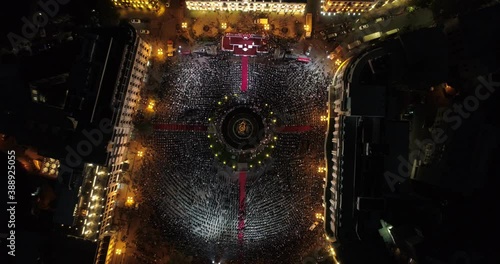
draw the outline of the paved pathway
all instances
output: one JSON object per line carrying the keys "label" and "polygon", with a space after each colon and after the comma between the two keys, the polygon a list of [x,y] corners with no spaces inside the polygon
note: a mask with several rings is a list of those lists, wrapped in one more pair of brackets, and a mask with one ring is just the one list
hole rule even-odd
{"label": "paved pathway", "polygon": [[242,56],[242,79],[241,90],[244,92],[246,92],[248,87],[248,57],[244,56],[243,58]]}
{"label": "paved pathway", "polygon": [[159,130],[178,131],[206,131],[208,130],[208,126],[198,125],[176,124],[155,124],[154,127],[155,130]]}
{"label": "paved pathway", "polygon": [[243,243],[245,223],[245,209],[246,187],[246,182],[247,172],[245,171],[240,171],[239,174],[239,203],[238,224],[238,239],[240,244],[242,244]]}

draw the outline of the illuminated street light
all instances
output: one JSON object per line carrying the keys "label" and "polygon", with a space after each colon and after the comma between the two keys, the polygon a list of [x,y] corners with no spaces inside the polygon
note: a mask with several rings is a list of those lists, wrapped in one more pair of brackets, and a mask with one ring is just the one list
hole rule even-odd
{"label": "illuminated street light", "polygon": [[327,121],[327,117],[325,116],[321,116],[320,119],[322,121]]}
{"label": "illuminated street light", "polygon": [[341,60],[339,59],[338,58],[335,62],[335,63],[337,66],[341,64]]}
{"label": "illuminated street light", "polygon": [[153,101],[151,101],[148,103],[147,110],[152,111],[154,111],[155,102]]}
{"label": "illuminated street light", "polygon": [[264,26],[264,30],[269,30],[270,29],[270,25],[269,24],[265,24]]}
{"label": "illuminated street light", "polygon": [[227,29],[227,24],[228,23],[224,22],[222,23],[221,24],[221,28],[223,29]]}
{"label": "illuminated street light", "polygon": [[187,22],[182,22],[181,27],[184,29],[188,28],[187,27]]}
{"label": "illuminated street light", "polygon": [[144,154],[143,151],[138,151],[137,154],[138,157],[143,157]]}
{"label": "illuminated street light", "polygon": [[116,249],[116,255],[121,255],[122,251],[121,249]]}
{"label": "illuminated street light", "polygon": [[323,217],[321,213],[316,213],[315,215],[316,219],[321,219],[319,220],[323,219]]}
{"label": "illuminated street light", "polygon": [[336,256],[336,253],[334,249],[332,249],[334,248],[330,246],[329,250],[331,255],[334,256]]}
{"label": "illuminated street light", "polygon": [[163,55],[163,51],[160,47],[157,52],[158,56],[162,56]]}
{"label": "illuminated street light", "polygon": [[132,196],[131,196],[127,197],[127,199],[125,205],[128,206],[132,206],[134,204],[134,200]]}

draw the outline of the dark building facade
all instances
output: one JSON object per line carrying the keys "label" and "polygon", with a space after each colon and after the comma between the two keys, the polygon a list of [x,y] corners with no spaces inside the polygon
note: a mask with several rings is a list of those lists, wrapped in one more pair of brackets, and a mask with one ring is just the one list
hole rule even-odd
{"label": "dark building facade", "polygon": [[[425,153],[424,159],[411,157],[420,127],[414,125],[422,121],[428,132],[445,123],[441,118],[443,110],[453,106],[450,94],[443,88],[442,95],[436,92],[443,83],[448,83],[464,95],[457,100],[474,93],[486,81],[479,76],[489,76],[489,81],[496,80],[500,66],[497,60],[500,49],[496,37],[498,29],[498,5],[457,17],[444,26],[422,29],[382,41],[354,55],[341,64],[329,89],[330,95],[329,127],[325,144],[327,171],[324,203],[325,209],[325,230],[343,263],[391,263],[379,253],[391,247],[398,248],[397,254],[424,263],[441,260],[452,260],[459,264],[462,259],[489,261],[488,247],[456,246],[464,243],[461,237],[480,235],[469,235],[468,227],[442,222],[439,217],[456,216],[441,209],[443,199],[454,199],[465,186],[457,187],[468,173],[457,170],[458,166],[467,167],[467,160],[458,158],[466,153],[448,150],[451,154],[439,169],[443,174],[432,173],[429,165],[420,165],[429,162],[428,157],[438,160],[444,160],[439,144],[434,144],[439,151],[426,149],[419,154]],[[413,111],[408,94],[419,94],[418,104],[435,104],[435,114],[424,113],[433,117],[426,122],[411,118]],[[464,203],[472,208],[483,206],[476,201]],[[442,243],[451,237],[457,241],[452,244]],[[477,129],[463,124],[462,131]],[[447,98],[440,101],[428,102],[429,98]],[[380,250],[370,251],[368,245],[378,246]],[[477,115],[491,115],[478,109]],[[462,234],[452,234],[451,230],[461,230]],[[443,247],[441,252],[433,252],[435,247]],[[464,142],[452,141],[457,146],[462,146]],[[467,175],[479,181],[477,174]],[[489,108],[493,102],[482,102]],[[455,167],[446,167],[447,162],[451,162]],[[464,164],[458,164],[456,160],[463,160]],[[467,185],[478,188],[476,183]],[[466,218],[476,219],[477,215]]]}

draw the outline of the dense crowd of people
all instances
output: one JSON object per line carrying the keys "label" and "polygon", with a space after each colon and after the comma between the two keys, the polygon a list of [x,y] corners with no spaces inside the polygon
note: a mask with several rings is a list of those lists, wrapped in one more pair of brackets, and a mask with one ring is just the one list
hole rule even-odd
{"label": "dense crowd of people", "polygon": [[209,126],[208,120],[219,107],[218,102],[229,96],[232,105],[244,104],[259,109],[265,108],[278,120],[276,126],[296,126],[305,125],[313,127],[312,131],[300,133],[284,133],[276,132],[277,140],[271,156],[259,166],[249,169],[246,189],[245,224],[243,246],[238,243],[238,226],[239,190],[237,173],[230,167],[219,162],[211,150],[207,132],[156,130],[147,145],[148,155],[141,169],[145,178],[140,182],[146,200],[157,208],[159,226],[166,238],[176,242],[187,250],[203,256],[234,259],[243,254],[245,259],[264,258],[270,263],[285,256],[299,257],[301,247],[318,238],[321,227],[311,232],[308,228],[316,221],[314,213],[322,209],[322,179],[313,168],[318,168],[317,157],[322,157],[326,124],[320,121],[320,115],[326,115],[327,89],[330,77],[316,63],[302,64],[256,58],[250,58],[248,89],[245,93],[240,91],[241,77],[241,59],[229,54],[221,54],[211,57],[192,57],[165,64],[160,100],[156,105],[156,114],[153,122],[165,124],[197,124]]}

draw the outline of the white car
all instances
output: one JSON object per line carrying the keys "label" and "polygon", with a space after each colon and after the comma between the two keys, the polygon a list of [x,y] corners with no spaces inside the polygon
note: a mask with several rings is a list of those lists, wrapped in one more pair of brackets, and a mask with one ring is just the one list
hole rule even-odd
{"label": "white car", "polygon": [[138,32],[141,34],[150,34],[150,31],[145,29],[142,29]]}
{"label": "white car", "polygon": [[367,28],[370,26],[367,24],[363,24],[365,25],[361,25],[359,28],[359,30],[362,30]]}
{"label": "white car", "polygon": [[377,23],[385,20],[385,18],[384,17],[380,17],[376,19],[375,22]]}
{"label": "white car", "polygon": [[334,32],[336,33],[329,34],[328,37],[329,38],[337,37],[338,35],[338,33]]}
{"label": "white car", "polygon": [[133,24],[136,24],[141,23],[141,20],[139,19],[132,19],[129,21]]}

